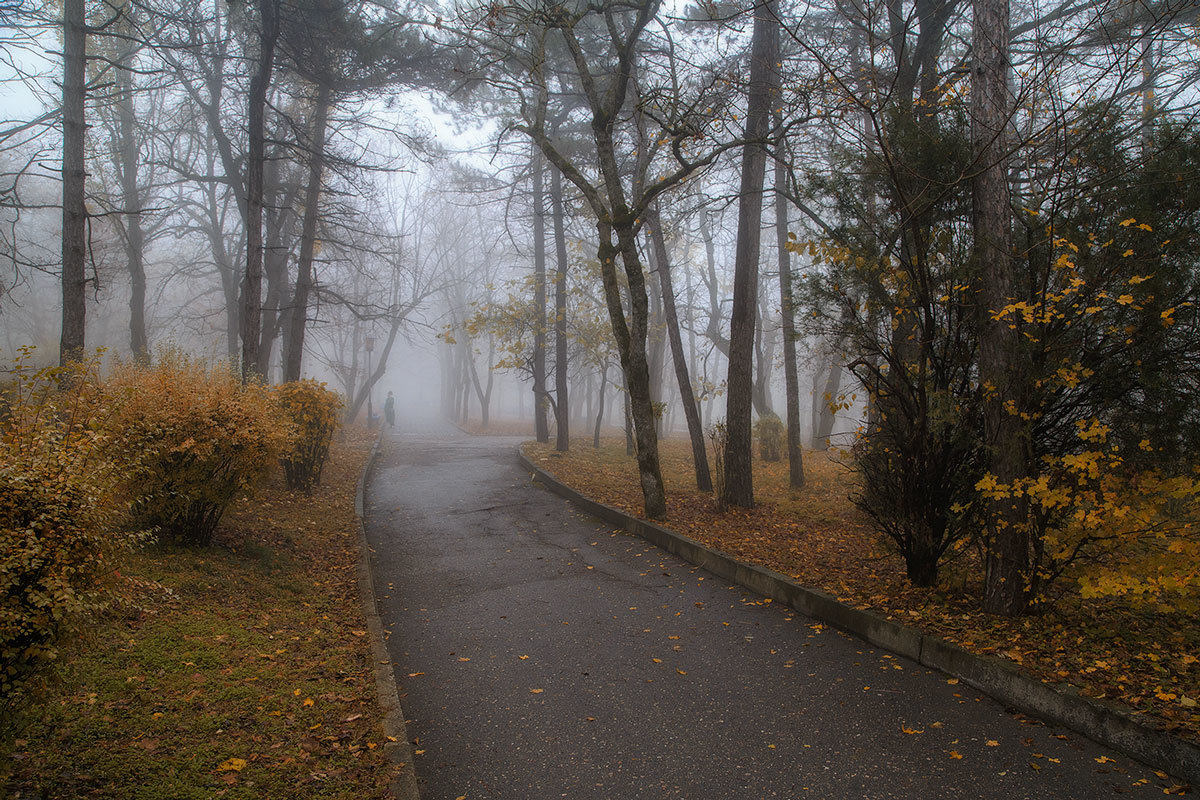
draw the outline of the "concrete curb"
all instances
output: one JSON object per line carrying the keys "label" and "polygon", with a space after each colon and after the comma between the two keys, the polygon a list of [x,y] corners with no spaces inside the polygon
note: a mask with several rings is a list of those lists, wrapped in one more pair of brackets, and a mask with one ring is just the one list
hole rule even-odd
{"label": "concrete curb", "polygon": [[599,518],[638,536],[714,574],[876,645],[957,678],[1011,708],[1071,730],[1194,785],[1200,787],[1200,748],[1157,728],[1149,718],[1125,708],[1074,693],[1069,687],[1048,685],[1021,673],[1013,663],[996,658],[976,655],[946,641],[848,605],[823,592],[804,587],[786,576],[762,567],[741,563],[729,556],[657,524],[634,517],[618,509],[589,499],[540,468],[518,450],[519,462],[545,487]]}
{"label": "concrete curb", "polygon": [[384,734],[390,738],[383,745],[389,760],[401,770],[387,790],[393,800],[419,800],[414,757],[406,731],[405,720],[390,658],[385,643],[383,626],[379,614],[370,561],[370,550],[365,529],[365,485],[384,435],[382,429],[376,439],[358,481],[355,503],[355,510],[358,521],[360,553],[358,572],[359,589],[370,640],[375,682],[380,705],[384,713],[383,720]]}

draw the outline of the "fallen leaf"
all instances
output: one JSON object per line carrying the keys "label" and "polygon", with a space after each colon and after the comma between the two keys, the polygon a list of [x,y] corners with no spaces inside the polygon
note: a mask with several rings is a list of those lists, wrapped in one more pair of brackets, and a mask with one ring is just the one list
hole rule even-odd
{"label": "fallen leaf", "polygon": [[217,767],[217,771],[232,771],[239,772],[245,768],[248,762],[245,759],[233,757],[223,762]]}
{"label": "fallen leaf", "polygon": [[537,688],[529,690],[534,694],[539,694],[544,692],[544,689],[540,688]]}
{"label": "fallen leaf", "polygon": [[960,760],[964,757],[961,754],[954,750],[950,750],[949,754],[952,759]]}

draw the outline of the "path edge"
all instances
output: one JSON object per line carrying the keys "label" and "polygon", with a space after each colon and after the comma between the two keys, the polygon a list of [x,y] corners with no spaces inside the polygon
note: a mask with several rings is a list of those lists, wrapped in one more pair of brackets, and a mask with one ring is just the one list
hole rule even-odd
{"label": "path edge", "polygon": [[383,627],[379,613],[371,563],[371,549],[366,535],[365,520],[365,492],[367,480],[386,432],[380,429],[358,480],[355,502],[355,512],[358,523],[360,555],[358,569],[359,591],[371,647],[372,666],[379,704],[383,712],[383,730],[388,739],[383,745],[389,761],[399,768],[399,774],[388,787],[388,796],[393,800],[419,800],[414,757],[406,731],[405,718],[394,674],[392,662],[386,646]]}
{"label": "path edge", "polygon": [[878,646],[961,680],[1008,707],[1050,723],[1059,725],[1200,788],[1200,748],[1156,727],[1142,715],[1110,703],[1077,694],[1071,687],[1047,684],[1021,673],[1016,665],[998,658],[973,654],[956,645],[847,604],[822,591],[804,587],[788,577],[763,567],[740,562],[728,555],[660,525],[633,516],[614,507],[590,499],[566,485],[533,462],[518,448],[519,461],[538,483],[595,516],[640,537],[711,573]]}

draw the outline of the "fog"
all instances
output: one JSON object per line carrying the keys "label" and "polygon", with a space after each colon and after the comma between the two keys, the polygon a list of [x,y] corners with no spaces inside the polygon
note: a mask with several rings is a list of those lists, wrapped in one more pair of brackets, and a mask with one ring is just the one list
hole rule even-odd
{"label": "fog", "polygon": [[[611,111],[606,151],[589,133],[603,86],[624,58],[585,25],[577,32],[594,75],[552,48],[556,73],[542,74],[516,19],[499,26],[482,7],[343,4],[308,12],[302,5],[274,4],[278,30],[267,63],[264,20],[217,4],[144,3],[89,6],[93,18],[112,11],[109,27],[89,33],[83,97],[83,142],[65,140],[63,24],[49,7],[4,6],[0,85],[6,108],[0,131],[0,338],[5,358],[30,345],[43,364],[102,349],[107,360],[145,357],[172,347],[209,360],[226,359],[269,382],[313,376],[345,394],[350,414],[363,420],[392,391],[405,415],[532,430],[536,408],[565,416],[580,436],[600,421],[611,433],[624,429],[630,365],[621,352],[632,319],[634,359],[645,359],[663,436],[686,432],[680,373],[706,427],[725,417],[737,269],[752,269],[755,296],[743,302],[752,322],[753,416],[781,414],[786,406],[784,312],[795,320],[796,418],[804,442],[849,444],[866,417],[867,374],[888,355],[887,278],[846,288],[838,248],[862,246],[885,267],[906,235],[903,202],[873,176],[873,159],[894,146],[884,133],[893,98],[878,82],[916,80],[911,65],[877,63],[875,83],[856,84],[863,43],[837,35],[828,11],[797,4],[780,19],[782,73],[765,181],[747,191],[744,181],[750,28],[747,14],[716,15],[686,6],[657,9],[656,25],[641,32],[636,93]],[[1022,88],[1076,97],[1084,86],[1143,118],[1187,114],[1192,63],[1165,45],[1189,40],[1165,17],[1153,24],[1159,48],[1136,52],[1119,41],[1053,40],[1066,71]],[[83,263],[67,254],[64,153],[83,147]],[[610,287],[603,279],[600,215],[619,222],[624,203],[635,218]],[[924,94],[963,52],[948,36],[918,87]],[[1036,149],[1038,126],[1070,122],[1033,106],[1012,122]],[[1018,36],[1051,35],[1022,9]],[[1139,81],[1157,86],[1157,105],[1132,93]],[[262,73],[268,82],[260,106],[251,89]],[[950,240],[932,260],[959,258]],[[934,180],[957,187],[966,173]],[[762,201],[751,221],[746,196]],[[781,267],[795,287],[785,299]],[[962,96],[948,77],[944,97]],[[1040,57],[1017,48],[1022,65]]]}

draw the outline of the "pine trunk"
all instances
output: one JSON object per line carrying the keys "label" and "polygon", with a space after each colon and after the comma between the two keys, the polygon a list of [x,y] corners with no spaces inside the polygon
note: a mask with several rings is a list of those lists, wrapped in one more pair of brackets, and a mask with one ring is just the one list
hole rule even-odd
{"label": "pine trunk", "polygon": [[545,354],[546,340],[546,252],[544,206],[544,171],[542,153],[535,148],[531,166],[532,174],[535,298],[535,337],[533,359],[533,385],[535,421],[535,434],[537,442],[549,442],[548,422],[546,410],[546,358]]}
{"label": "pine trunk", "polygon": [[713,488],[699,411],[689,373],[681,336],[672,280],[670,262],[657,205],[645,217],[657,263],[665,321],[677,383],[691,442],[697,487],[700,491],[711,492]]}
{"label": "pine trunk", "polygon": [[86,292],[86,274],[85,139],[86,135],[85,110],[86,21],[84,0],[65,0],[63,9],[64,65],[63,97],[62,216],[62,271],[61,275],[62,319],[60,346],[60,364],[64,365],[82,358],[85,344]]}
{"label": "pine trunk", "polygon": [[[1018,331],[1010,330],[1007,321],[995,320],[994,314],[1013,301],[1010,213],[1005,127],[1008,121],[1009,35],[1009,0],[974,0],[973,63],[971,92],[974,142],[979,166],[972,188],[974,255],[979,284],[978,314],[980,379],[984,398],[984,430],[988,469],[1000,484],[1010,484],[1025,474],[1025,436],[1020,418],[1006,406],[1020,407],[1020,368],[1015,357]],[[1020,498],[997,498],[988,502],[988,546],[983,604],[985,611],[1012,616],[1022,613],[1028,604],[1029,568],[1029,527]]]}
{"label": "pine trunk", "polygon": [[568,262],[565,234],[562,175],[557,168],[552,168],[551,196],[557,265],[555,287],[555,337],[556,359],[555,366],[556,400],[560,412],[557,416],[556,451],[565,452],[569,450],[569,414],[565,411],[568,407],[568,352],[566,302],[566,281]]}
{"label": "pine trunk", "polygon": [[304,211],[295,292],[289,319],[290,333],[284,366],[283,380],[287,382],[300,380],[306,329],[309,298],[313,285],[313,266],[316,244],[327,125],[331,97],[330,88],[326,83],[318,87],[310,142],[308,183],[304,203]]}
{"label": "pine trunk", "polygon": [[245,226],[247,250],[246,267],[242,283],[241,302],[241,334],[242,346],[241,363],[243,380],[249,380],[251,376],[258,373],[261,318],[261,301],[263,258],[263,233],[262,228],[264,185],[266,94],[271,80],[276,44],[279,35],[278,0],[260,0],[260,48],[255,71],[250,80],[248,95],[248,143],[246,173],[246,215]]}
{"label": "pine trunk", "polygon": [[752,446],[751,416],[752,412],[754,343],[757,311],[763,189],[770,111],[778,93],[778,75],[779,25],[777,17],[778,0],[768,0],[756,9],[754,20],[745,141],[743,146],[737,242],[736,247],[727,386],[727,434],[723,499],[729,506],[753,507]]}
{"label": "pine trunk", "polygon": [[[785,196],[786,172],[783,160],[783,135],[779,134],[774,174],[776,225],[776,238],[779,274],[786,397],[787,450],[789,465],[789,486],[795,490],[804,486],[803,451],[801,444],[799,387],[796,357],[796,337],[794,304],[790,257],[787,247],[788,210]],[[782,130],[782,115],[776,115],[776,125]]]}

